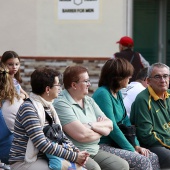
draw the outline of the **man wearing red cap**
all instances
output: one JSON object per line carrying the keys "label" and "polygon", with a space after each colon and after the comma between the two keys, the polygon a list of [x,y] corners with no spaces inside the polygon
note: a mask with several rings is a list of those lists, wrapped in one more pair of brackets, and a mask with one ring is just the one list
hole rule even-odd
{"label": "man wearing red cap", "polygon": [[115,53],[113,56],[113,58],[117,57],[118,58],[122,58],[126,59],[133,65],[134,69],[134,73],[131,79],[130,78],[130,82],[134,81],[136,80],[136,76],[139,71],[143,68],[148,67],[149,65],[148,61],[145,60],[140,53],[136,52],[133,51],[134,42],[133,39],[127,36],[125,36],[121,38],[117,43],[119,43],[119,50],[120,52]]}

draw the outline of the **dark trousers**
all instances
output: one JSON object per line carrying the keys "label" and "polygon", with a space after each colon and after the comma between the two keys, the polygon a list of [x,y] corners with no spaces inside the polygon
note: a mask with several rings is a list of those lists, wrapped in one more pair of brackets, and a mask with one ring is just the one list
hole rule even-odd
{"label": "dark trousers", "polygon": [[160,167],[162,168],[166,168],[170,169],[170,149],[168,149],[162,146],[158,146],[156,147],[152,147],[148,148],[150,151],[156,154],[157,154],[157,155],[159,159]]}

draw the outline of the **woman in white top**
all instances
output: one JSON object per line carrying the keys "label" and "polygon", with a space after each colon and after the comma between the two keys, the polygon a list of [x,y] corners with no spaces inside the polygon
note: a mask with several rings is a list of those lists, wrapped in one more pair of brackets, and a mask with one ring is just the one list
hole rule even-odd
{"label": "woman in white top", "polygon": [[11,145],[13,138],[14,125],[16,114],[19,108],[23,101],[17,93],[17,92],[13,84],[13,82],[10,75],[9,76],[9,71],[5,65],[0,62],[0,127],[1,125],[0,132],[0,160],[4,163],[8,164],[9,153],[11,146]]}

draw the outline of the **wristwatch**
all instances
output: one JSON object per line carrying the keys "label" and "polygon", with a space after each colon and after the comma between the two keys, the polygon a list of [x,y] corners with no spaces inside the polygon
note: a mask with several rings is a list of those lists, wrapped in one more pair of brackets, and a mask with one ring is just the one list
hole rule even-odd
{"label": "wristwatch", "polygon": [[88,124],[90,127],[90,129],[93,129],[92,122],[89,122]]}

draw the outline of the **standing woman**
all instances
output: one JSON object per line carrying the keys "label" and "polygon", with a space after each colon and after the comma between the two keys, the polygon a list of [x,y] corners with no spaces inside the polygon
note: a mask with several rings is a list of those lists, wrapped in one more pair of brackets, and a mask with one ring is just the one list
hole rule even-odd
{"label": "standing woman", "polygon": [[10,75],[9,76],[9,71],[7,67],[3,64],[0,61],[0,159],[2,163],[8,164],[9,154],[10,149],[13,138],[14,125],[16,114],[19,108],[23,101],[17,93]]}
{"label": "standing woman", "polygon": [[8,51],[4,52],[4,53],[1,58],[1,62],[5,64],[8,68],[9,69],[9,73],[13,79],[14,85],[15,86],[18,93],[21,97],[23,99],[24,99],[28,98],[28,94],[23,90],[20,84],[22,83],[22,80],[20,74],[20,59],[17,53],[13,51]]}
{"label": "standing woman", "polygon": [[[120,89],[125,88],[128,84],[129,80],[133,74],[133,67],[128,61],[124,59],[117,58],[115,59],[111,59],[106,62],[103,67],[101,73],[99,81],[99,88],[94,92],[93,96],[92,96],[98,105],[105,114],[113,123],[113,129],[108,136],[103,136],[100,141],[100,148],[106,151],[108,151],[124,159],[129,163],[130,167],[136,170],[155,170],[159,169],[159,164],[157,155],[144,148],[140,147],[139,143],[136,137],[135,142],[135,146],[133,147],[126,138],[118,126],[117,123],[123,120],[122,123],[127,126],[131,125],[130,121],[127,115],[124,119],[123,118],[126,113]],[[115,143],[120,146],[116,148],[114,147],[117,146],[112,144]]]}
{"label": "standing woman", "polygon": [[62,144],[54,143],[45,136],[43,132],[43,128],[49,125],[48,119],[46,117],[46,112],[50,116],[53,121],[53,124],[60,124],[57,114],[52,104],[53,100],[57,97],[60,91],[60,87],[59,78],[60,74],[58,71],[48,68],[43,67],[36,70],[31,74],[31,83],[32,91],[30,94],[30,101],[25,101],[21,106],[16,116],[14,131],[14,138],[10,152],[10,158],[9,160],[12,170],[50,170],[48,166],[48,162],[45,158],[45,154],[48,154],[60,157],[71,162],[75,162],[80,165],[84,165],[86,161],[88,153],[85,151],[80,152],[68,148],[66,145]]}

